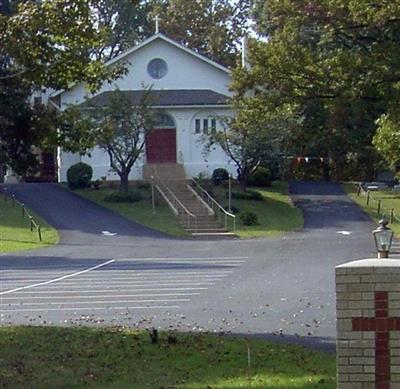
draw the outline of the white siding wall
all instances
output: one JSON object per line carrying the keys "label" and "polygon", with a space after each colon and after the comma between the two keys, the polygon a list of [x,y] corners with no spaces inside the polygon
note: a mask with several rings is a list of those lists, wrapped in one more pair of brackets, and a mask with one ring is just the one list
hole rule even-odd
{"label": "white siding wall", "polygon": [[[187,176],[191,177],[197,176],[201,173],[211,175],[213,170],[220,167],[224,167],[234,175],[236,174],[236,169],[223,150],[217,144],[209,153],[205,150],[202,133],[198,134],[195,131],[195,121],[198,117],[203,123],[203,119],[219,118],[218,116],[228,115],[232,113],[225,109],[195,109],[176,108],[174,109],[164,110],[175,119],[177,127],[176,131],[177,137],[177,162],[184,165]],[[80,161],[87,163],[92,166],[94,173],[93,179],[99,179],[103,176],[107,176],[107,180],[118,180],[118,176],[114,172],[110,171],[109,159],[107,154],[98,148],[91,151],[91,156],[81,157],[67,153],[62,153],[61,158],[60,181],[66,181],[66,171],[71,165]],[[130,179],[141,179],[142,175],[143,165],[146,163],[145,152],[135,165],[130,175]],[[220,123],[217,119],[217,130],[222,128]]]}
{"label": "white siding wall", "polygon": [[[122,90],[142,90],[144,85],[152,85],[154,90],[169,89],[209,89],[222,94],[231,95],[229,89],[230,77],[228,73],[161,39],[157,39],[130,54],[126,59],[131,65],[127,75],[111,84],[105,83],[98,93],[118,88]],[[200,173],[211,174],[214,169],[220,167],[225,167],[234,174],[236,169],[223,151],[218,147],[205,155],[204,146],[201,141],[201,135],[195,133],[195,119],[228,114],[232,113],[224,108],[212,109],[190,108],[175,108],[166,110],[175,120],[177,127],[177,162],[184,164],[187,176],[196,176]],[[81,160],[91,165],[94,171],[94,180],[106,175],[108,180],[117,180],[119,176],[110,171],[108,155],[96,147],[91,153],[91,157],[82,157],[61,152],[59,154],[59,181],[66,181],[66,171],[73,164]],[[85,96],[89,95],[84,85],[79,85],[61,94],[61,105],[63,109],[71,104],[83,103]],[[168,63],[168,74],[160,80],[153,80],[147,73],[147,65],[153,58],[162,58]],[[142,175],[143,164],[146,162],[144,154],[132,171],[129,179],[140,179]]]}
{"label": "white siding wall", "polygon": [[[229,84],[231,80],[229,74],[190,54],[160,39],[158,39],[134,52],[125,59],[130,65],[128,74],[110,84],[106,82],[98,93],[111,90],[118,88],[122,90],[139,90],[143,89],[143,85],[152,86],[154,90],[169,89],[210,89],[226,95],[231,95],[229,88]],[[82,102],[85,96],[90,96],[84,85],[81,84],[62,94],[62,107],[66,107],[69,104],[76,104]],[[168,68],[168,72],[166,76],[159,80],[155,80],[150,77],[147,72],[147,65],[153,58],[162,58],[167,62]]]}

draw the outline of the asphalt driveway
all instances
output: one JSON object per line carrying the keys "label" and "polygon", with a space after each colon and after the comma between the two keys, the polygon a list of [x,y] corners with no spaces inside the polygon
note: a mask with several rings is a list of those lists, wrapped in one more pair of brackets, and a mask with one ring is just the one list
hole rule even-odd
{"label": "asphalt driveway", "polygon": [[[276,239],[199,241],[190,239],[174,239],[138,225],[52,184],[21,184],[8,186],[9,191],[60,230],[61,241],[58,246],[38,251],[0,256],[0,312],[2,324],[76,324],[103,325],[116,324],[140,327],[158,326],[162,328],[202,331],[213,331],[265,337],[308,344],[333,350],[335,338],[335,307],[334,268],[338,264],[375,255],[370,232],[374,227],[368,217],[353,204],[336,183],[291,183],[291,193],[294,201],[304,211],[305,223],[304,229]],[[117,234],[109,237],[102,234],[105,230]]]}

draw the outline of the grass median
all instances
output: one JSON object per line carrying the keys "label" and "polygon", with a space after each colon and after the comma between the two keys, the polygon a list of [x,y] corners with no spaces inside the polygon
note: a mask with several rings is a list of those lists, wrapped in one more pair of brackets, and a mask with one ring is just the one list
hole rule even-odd
{"label": "grass median", "polygon": [[189,235],[180,225],[172,212],[166,204],[162,203],[157,203],[156,211],[154,214],[149,191],[144,189],[145,199],[133,203],[123,202],[113,202],[105,201],[105,196],[114,190],[108,188],[92,189],[87,189],[74,190],[75,193],[117,213],[140,224],[151,228],[155,230],[163,232],[172,236],[183,237],[188,237]]}
{"label": "grass median", "polygon": [[[239,212],[236,214],[237,226],[236,234],[242,238],[252,238],[274,236],[282,235],[287,232],[301,229],[303,226],[303,218],[301,210],[294,206],[288,194],[288,183],[280,181],[274,181],[270,187],[263,187],[247,188],[251,192],[257,192],[261,194],[261,198],[257,201],[240,199],[236,198],[232,199],[232,208]],[[227,208],[227,190],[226,186],[215,187],[212,191],[219,202]],[[254,213],[257,217],[257,223],[250,225],[246,225],[241,216],[247,213]],[[241,193],[238,183],[234,183],[232,190],[235,193]]]}
{"label": "grass median", "polygon": [[117,388],[122,389],[165,388],[219,388],[232,389],[236,388],[307,389],[315,388],[326,389],[336,387],[335,355],[310,350],[298,346],[278,344],[263,341],[203,334],[199,335],[161,332],[157,343],[151,344],[148,332],[127,329],[40,327],[1,327],[0,332],[0,387],[5,388]]}
{"label": "grass median", "polygon": [[15,251],[36,249],[45,247],[57,243],[59,238],[56,230],[49,225],[42,219],[29,210],[29,213],[33,216],[35,221],[41,226],[42,241],[40,241],[36,229],[31,232],[29,220],[26,216],[22,218],[22,209],[17,204],[13,206],[11,200],[1,196],[0,199],[0,253],[14,252]]}
{"label": "grass median", "polygon": [[[288,194],[288,184],[284,182],[274,182],[271,187],[263,188],[251,188],[251,190],[261,193],[262,201],[235,199],[231,203],[239,212],[236,216],[237,228],[235,232],[240,238],[250,238],[274,236],[302,228],[303,224],[303,219],[301,211],[293,205]],[[173,236],[188,237],[188,233],[184,231],[167,205],[160,200],[157,205],[155,214],[153,212],[149,189],[141,189],[145,194],[145,199],[134,203],[116,203],[105,201],[105,197],[113,190],[109,188],[102,188],[98,189],[88,188],[73,191],[76,193],[98,204],[124,216],[140,224]],[[206,187],[211,193],[223,206],[227,208],[228,202],[226,194],[227,190],[226,186]],[[241,214],[250,212],[257,215],[257,223],[253,225],[245,225],[241,218]],[[234,185],[234,191],[240,191],[238,185]]]}

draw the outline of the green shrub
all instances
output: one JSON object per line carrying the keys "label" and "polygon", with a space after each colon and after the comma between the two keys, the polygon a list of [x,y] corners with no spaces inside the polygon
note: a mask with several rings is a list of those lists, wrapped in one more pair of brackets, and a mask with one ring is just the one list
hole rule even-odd
{"label": "green shrub", "polygon": [[211,179],[212,184],[216,186],[229,179],[229,174],[227,170],[223,168],[218,168],[213,171],[213,173]]}
{"label": "green shrub", "polygon": [[256,214],[252,212],[245,212],[239,216],[243,224],[247,226],[254,225],[258,224],[258,219]]}
{"label": "green shrub", "polygon": [[104,198],[104,201],[116,203],[124,203],[122,202],[132,203],[137,202],[143,200],[143,195],[141,191],[137,190],[129,190],[128,192],[124,193],[125,192],[116,191],[108,193]]}
{"label": "green shrub", "polygon": [[[261,201],[265,200],[261,193],[251,190],[249,190],[245,192],[239,191],[232,191],[232,199],[248,200],[255,201]],[[226,197],[228,198],[229,196],[229,192],[226,192]]]}
{"label": "green shrub", "polygon": [[259,167],[253,175],[249,178],[248,185],[252,186],[256,186],[263,187],[271,186],[273,179],[271,171],[268,168],[264,167]]}
{"label": "green shrub", "polygon": [[91,182],[91,187],[92,187],[97,190],[100,189],[101,186],[103,182],[103,181],[98,179]]}
{"label": "green shrub", "polygon": [[[233,214],[237,214],[241,211],[240,210],[237,206],[231,205],[231,213]],[[223,207],[225,208],[224,209],[229,212],[229,206],[227,205]]]}
{"label": "green shrub", "polygon": [[151,188],[151,184],[150,182],[142,181],[137,181],[135,185],[136,188],[140,190],[149,191]]}
{"label": "green shrub", "polygon": [[89,187],[91,179],[93,174],[93,170],[91,166],[85,163],[81,162],[71,166],[67,171],[67,177],[68,187],[71,189],[79,189]]}

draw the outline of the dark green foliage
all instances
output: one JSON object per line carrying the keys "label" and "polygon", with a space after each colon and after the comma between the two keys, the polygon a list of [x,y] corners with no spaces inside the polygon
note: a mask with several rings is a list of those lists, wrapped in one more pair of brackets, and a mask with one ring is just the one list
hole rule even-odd
{"label": "dark green foliage", "polygon": [[135,186],[138,189],[146,191],[150,191],[151,189],[151,184],[149,182],[143,181],[138,181]]}
{"label": "dark green foliage", "polygon": [[[263,201],[264,199],[261,193],[252,190],[248,190],[246,191],[232,191],[232,199],[248,200],[257,201]],[[227,191],[226,196],[228,199],[229,194]]]}
{"label": "dark green foliage", "polygon": [[[233,205],[231,205],[231,209],[230,212],[234,214],[238,214],[240,211],[241,210],[237,207]],[[229,212],[229,206],[227,205],[223,207],[225,208],[224,209]]]}
{"label": "dark green foliage", "polygon": [[93,170],[91,166],[85,163],[81,162],[71,166],[67,171],[67,177],[68,187],[71,189],[78,189],[85,188],[89,186],[93,174]]}
{"label": "dark green foliage", "polygon": [[143,200],[143,195],[141,191],[139,190],[135,190],[131,189],[126,192],[117,191],[113,192],[111,192],[104,197],[104,201],[116,203],[132,203],[137,202]]}
{"label": "dark green foliage", "polygon": [[251,186],[255,186],[264,187],[271,186],[273,180],[271,170],[265,167],[259,167],[256,171],[252,176],[250,176],[248,183]]}
{"label": "dark green foliage", "polygon": [[97,190],[100,189],[100,188],[102,184],[102,180],[97,179],[97,180],[92,181],[91,183],[91,187],[92,187]]}
{"label": "dark green foliage", "polygon": [[223,168],[218,168],[214,170],[212,174],[211,181],[213,185],[219,185],[223,182],[228,180],[229,178],[229,174],[227,170]]}
{"label": "dark green foliage", "polygon": [[244,225],[249,226],[258,224],[258,220],[257,215],[253,212],[245,212],[239,216],[241,220]]}

